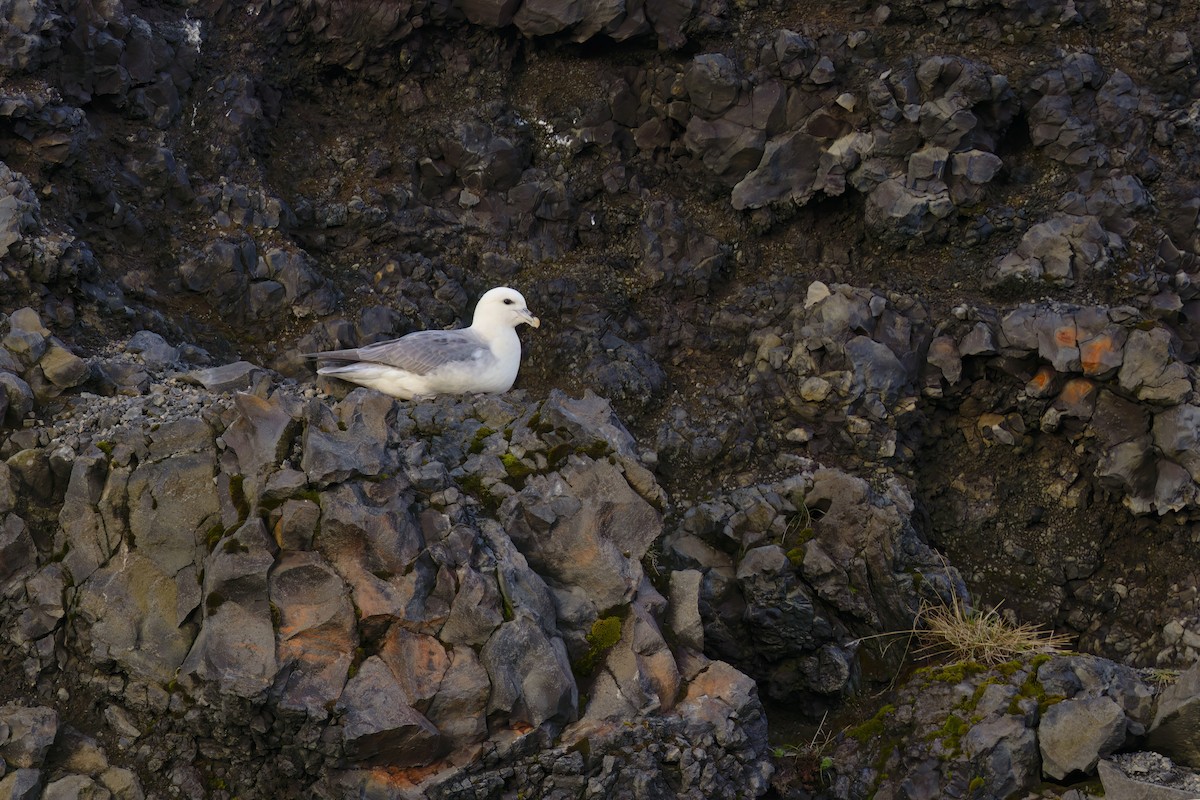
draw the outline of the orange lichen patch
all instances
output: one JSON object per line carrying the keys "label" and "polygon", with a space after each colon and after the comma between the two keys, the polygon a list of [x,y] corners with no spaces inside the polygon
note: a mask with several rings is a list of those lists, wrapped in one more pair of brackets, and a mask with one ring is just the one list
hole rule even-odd
{"label": "orange lichen patch", "polygon": [[1055,343],[1062,347],[1075,347],[1077,343],[1077,331],[1075,325],[1069,325],[1056,328],[1053,335]]}
{"label": "orange lichen patch", "polygon": [[1053,368],[1048,366],[1041,366],[1028,383],[1026,389],[1028,393],[1034,396],[1044,396],[1049,389],[1052,382],[1057,374]]}
{"label": "orange lichen patch", "polygon": [[1117,356],[1115,343],[1111,334],[1101,334],[1079,346],[1082,367],[1085,374],[1092,375],[1111,368],[1117,363]]}
{"label": "orange lichen patch", "polygon": [[1083,403],[1096,388],[1095,382],[1085,378],[1074,378],[1067,382],[1059,396],[1062,403],[1068,407],[1073,407]]}
{"label": "orange lichen patch", "polygon": [[412,788],[431,776],[449,767],[449,762],[440,761],[426,765],[404,768],[386,766],[374,767],[370,769],[371,779],[381,785],[402,788]]}

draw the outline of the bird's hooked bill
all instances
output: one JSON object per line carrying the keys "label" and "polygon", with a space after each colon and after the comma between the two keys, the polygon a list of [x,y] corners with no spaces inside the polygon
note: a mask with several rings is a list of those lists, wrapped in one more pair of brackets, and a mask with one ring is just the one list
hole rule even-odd
{"label": "bird's hooked bill", "polygon": [[529,324],[534,328],[540,328],[540,319],[534,315],[529,318]]}

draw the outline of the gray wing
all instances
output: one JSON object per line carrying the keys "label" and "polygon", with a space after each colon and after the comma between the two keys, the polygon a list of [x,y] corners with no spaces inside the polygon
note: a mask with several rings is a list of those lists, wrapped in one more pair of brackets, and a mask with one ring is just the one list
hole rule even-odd
{"label": "gray wing", "polygon": [[425,375],[448,363],[477,361],[491,356],[490,349],[479,337],[467,329],[447,331],[422,331],[410,334],[398,339],[378,343],[360,348],[314,354],[321,360],[376,363],[397,368],[418,375]]}

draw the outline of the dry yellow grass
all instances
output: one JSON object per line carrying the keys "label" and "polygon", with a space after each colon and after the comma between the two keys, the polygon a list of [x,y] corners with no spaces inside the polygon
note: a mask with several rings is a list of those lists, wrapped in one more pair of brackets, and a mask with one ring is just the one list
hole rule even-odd
{"label": "dry yellow grass", "polygon": [[1071,637],[1051,632],[1033,624],[1009,622],[1000,612],[1000,604],[989,609],[977,611],[970,609],[956,596],[950,605],[923,605],[917,617],[917,623],[913,631],[920,645],[915,654],[925,657],[945,657],[957,662],[971,662],[994,665],[1032,654],[1045,653],[1054,654],[1068,651]]}

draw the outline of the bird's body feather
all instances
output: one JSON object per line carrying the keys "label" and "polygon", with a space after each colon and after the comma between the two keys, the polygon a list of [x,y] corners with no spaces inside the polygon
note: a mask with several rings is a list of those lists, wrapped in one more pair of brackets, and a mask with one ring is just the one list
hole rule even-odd
{"label": "bird's body feather", "polygon": [[521,295],[504,287],[487,292],[477,306],[473,324],[467,328],[445,331],[419,331],[400,338],[362,347],[311,354],[323,362],[317,373],[360,384],[403,399],[442,394],[507,391],[514,382],[520,365],[521,345],[514,327],[522,322],[537,326],[540,322],[530,314]]}

